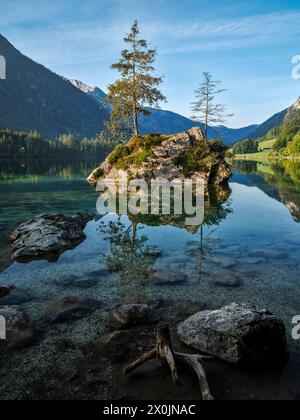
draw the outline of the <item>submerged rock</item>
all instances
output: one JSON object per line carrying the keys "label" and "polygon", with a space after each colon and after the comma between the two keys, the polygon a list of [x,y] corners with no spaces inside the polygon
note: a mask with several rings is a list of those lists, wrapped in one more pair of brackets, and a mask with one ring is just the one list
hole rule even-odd
{"label": "submerged rock", "polygon": [[89,273],[88,272],[88,277],[95,278],[100,280],[100,279],[108,277],[110,274],[110,273],[107,269],[103,268],[103,269],[96,270]]}
{"label": "submerged rock", "polygon": [[144,329],[144,327],[137,327],[135,328],[126,330],[116,331],[110,334],[100,337],[88,345],[86,349],[87,354],[92,354],[96,360],[103,357],[108,359],[114,364],[124,363],[128,364],[129,361],[133,360],[144,351],[148,351],[154,346],[153,333],[152,328],[148,329]]}
{"label": "submerged rock", "polygon": [[257,265],[265,263],[265,259],[264,258],[254,257],[244,257],[239,260],[239,262],[240,264],[245,265]]}
{"label": "submerged rock", "polygon": [[218,279],[215,283],[215,286],[219,287],[230,288],[237,288],[242,286],[242,282],[240,278],[235,274],[230,271],[225,270],[219,273],[218,274]]}
{"label": "submerged rock", "polygon": [[130,327],[136,325],[142,324],[150,321],[153,313],[152,309],[149,305],[145,304],[125,304],[118,306],[111,311],[106,322],[107,325],[113,328],[118,329],[125,329]]}
{"label": "submerged rock", "polygon": [[173,272],[169,270],[165,269],[156,269],[149,278],[149,281],[156,285],[163,286],[169,285],[170,286],[174,285],[174,286],[183,284],[187,281],[187,277],[184,273],[179,271]]}
{"label": "submerged rock", "polygon": [[138,353],[137,347],[135,341],[135,335],[132,334],[131,331],[117,331],[110,334],[98,338],[95,342],[90,345],[90,351],[95,354],[99,357],[105,357],[115,362],[126,362],[130,359],[130,355],[133,354],[135,358]]}
{"label": "submerged rock", "polygon": [[46,214],[38,216],[29,221],[22,224],[10,234],[9,238],[12,242],[12,257],[17,260],[31,260],[35,258],[46,258],[51,259],[56,258],[63,252],[76,246],[86,238],[83,231],[86,225],[95,215],[88,212],[88,214],[77,214],[71,217],[66,217],[62,214]]}
{"label": "submerged rock", "polygon": [[29,301],[33,298],[32,297],[29,292],[24,289],[15,287],[14,286],[11,286],[7,287],[1,287],[0,290],[0,306],[9,305],[18,305]]}
{"label": "submerged rock", "polygon": [[212,262],[214,264],[226,269],[229,269],[237,266],[237,260],[228,256],[217,255],[213,257],[209,257],[208,262]]}
{"label": "submerged rock", "polygon": [[288,254],[287,252],[274,249],[260,249],[252,251],[249,255],[252,257],[268,259],[279,260],[287,259],[289,255]]}
{"label": "submerged rock", "polygon": [[55,284],[59,287],[68,288],[73,288],[86,289],[94,287],[98,284],[98,279],[90,277],[81,277],[71,276],[69,277],[61,278],[55,280]]}
{"label": "submerged rock", "polygon": [[21,349],[28,346],[32,345],[34,342],[36,337],[34,329],[27,313],[21,308],[17,306],[4,306],[0,308],[0,316],[4,317],[6,326],[6,340],[0,340],[0,348],[3,347],[7,350]]}
{"label": "submerged rock", "polygon": [[47,309],[46,313],[46,317],[53,323],[61,323],[67,321],[71,321],[80,319],[85,317],[89,315],[99,308],[100,302],[92,299],[79,297],[64,297],[58,299],[51,303]]}
{"label": "submerged rock", "polygon": [[196,314],[180,324],[177,330],[179,338],[186,344],[202,352],[215,356],[220,359],[233,364],[248,366],[263,363],[274,363],[279,364],[286,360],[288,354],[286,333],[283,321],[278,317],[267,311],[246,303],[242,304],[234,303],[215,311],[204,311]]}

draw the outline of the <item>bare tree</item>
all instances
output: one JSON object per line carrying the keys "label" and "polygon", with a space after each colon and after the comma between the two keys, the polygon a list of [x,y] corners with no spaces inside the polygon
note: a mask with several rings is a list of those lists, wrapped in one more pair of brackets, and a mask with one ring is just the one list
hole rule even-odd
{"label": "bare tree", "polygon": [[222,82],[213,80],[211,74],[207,72],[203,72],[203,80],[200,85],[199,89],[195,90],[196,96],[196,101],[192,103],[192,110],[193,114],[192,119],[205,124],[205,131],[204,136],[206,140],[208,136],[208,128],[210,124],[218,124],[223,123],[230,117],[234,114],[227,114],[226,107],[225,105],[217,104],[215,102],[215,98],[218,94],[222,93],[227,90],[219,88],[219,86]]}

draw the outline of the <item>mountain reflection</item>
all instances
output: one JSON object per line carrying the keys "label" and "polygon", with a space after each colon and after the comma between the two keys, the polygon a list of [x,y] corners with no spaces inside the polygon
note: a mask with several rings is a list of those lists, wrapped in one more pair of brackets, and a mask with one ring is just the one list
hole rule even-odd
{"label": "mountain reflection", "polygon": [[245,179],[238,178],[239,183],[255,185],[269,196],[283,203],[289,210],[295,222],[300,223],[300,163],[295,161],[273,162],[236,161],[234,161],[233,169],[241,174],[248,175]]}

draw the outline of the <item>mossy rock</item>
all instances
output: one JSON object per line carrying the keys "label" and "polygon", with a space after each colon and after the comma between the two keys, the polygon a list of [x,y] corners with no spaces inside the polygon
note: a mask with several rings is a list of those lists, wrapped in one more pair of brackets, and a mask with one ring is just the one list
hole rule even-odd
{"label": "mossy rock", "polygon": [[149,134],[151,135],[139,136],[133,136],[127,145],[119,144],[111,154],[107,158],[108,162],[112,165],[117,169],[121,169],[126,170],[132,165],[141,165],[146,162],[148,158],[155,158],[153,150],[163,142],[167,137],[160,134]]}

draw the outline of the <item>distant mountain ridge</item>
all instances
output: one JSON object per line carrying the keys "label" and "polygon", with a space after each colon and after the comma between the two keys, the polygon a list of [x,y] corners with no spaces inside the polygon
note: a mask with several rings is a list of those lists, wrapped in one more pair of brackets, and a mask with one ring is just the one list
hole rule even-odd
{"label": "distant mountain ridge", "polygon": [[105,100],[107,95],[99,88],[90,86],[78,80],[74,79],[63,78],[69,82],[75,87],[85,93],[98,103],[100,103],[101,100]]}
{"label": "distant mountain ridge", "polygon": [[[151,113],[148,117],[142,116],[139,117],[140,129],[141,134],[149,134],[155,132],[165,134],[175,134],[179,132],[187,131],[195,126],[200,126],[203,130],[204,126],[203,124],[196,123],[192,120],[174,112],[166,110],[149,108]],[[221,136],[224,142],[228,144],[234,143],[246,137],[258,127],[258,125],[253,125],[238,129],[232,129],[224,126],[214,127],[209,127],[208,134],[210,138],[218,138]],[[90,86],[80,81],[72,79],[66,79],[76,87],[89,96],[99,104],[101,104],[101,100],[106,99],[106,94],[99,88]]]}
{"label": "distant mountain ridge", "polygon": [[89,97],[66,81],[46,68],[23,55],[4,37],[0,34],[0,55],[4,56],[7,64],[7,79],[0,81],[0,128],[22,131],[36,130],[46,137],[53,139],[62,134],[71,134],[79,138],[92,137],[103,128],[103,122],[107,117],[107,113],[104,109],[100,109]]}
{"label": "distant mountain ridge", "polygon": [[264,136],[271,130],[281,125],[283,122],[288,112],[288,109],[286,109],[282,111],[278,113],[277,113],[260,125],[251,133],[250,132],[249,138],[255,140]]}
{"label": "distant mountain ridge", "polygon": [[[9,129],[19,131],[29,131],[36,130],[46,137],[53,139],[62,134],[70,134],[79,139],[86,137],[91,138],[104,128],[103,122],[108,118],[109,109],[102,106],[99,102],[106,98],[106,94],[97,87],[92,87],[80,81],[73,79],[67,79],[56,74],[25,56],[14,47],[4,36],[0,35],[0,55],[4,56],[7,63],[7,79],[0,82],[0,129]],[[147,117],[140,117],[140,124],[141,134],[147,134],[155,132],[166,134],[173,134],[188,130],[197,125],[203,128],[203,124],[198,124],[188,118],[173,112],[159,109],[151,109],[151,115]],[[246,137],[256,129],[256,124],[238,129],[233,129],[222,126],[210,128],[208,133],[210,138],[222,138],[225,143],[232,144]]]}

